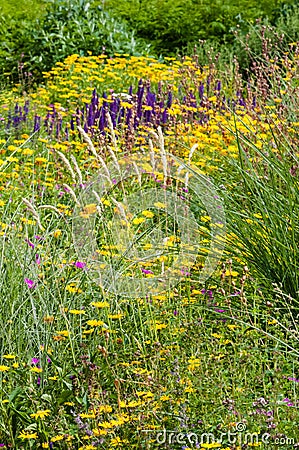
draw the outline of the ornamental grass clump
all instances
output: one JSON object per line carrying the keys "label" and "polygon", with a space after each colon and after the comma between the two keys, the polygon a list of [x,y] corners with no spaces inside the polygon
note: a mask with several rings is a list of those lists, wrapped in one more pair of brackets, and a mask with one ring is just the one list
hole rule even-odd
{"label": "ornamental grass clump", "polygon": [[[235,116],[235,126],[230,129],[235,136],[239,151],[239,159],[234,160],[226,185],[227,207],[235,240],[229,240],[230,248],[243,257],[255,271],[257,277],[269,286],[277,286],[286,294],[292,296],[295,308],[299,289],[299,253],[298,249],[299,235],[298,219],[299,213],[299,177],[298,128],[299,124],[298,111],[298,55],[297,46],[292,57],[287,56],[280,66],[276,65],[271,72],[265,70],[269,65],[264,61],[257,70],[256,88],[263,86],[265,92],[259,92],[261,96],[266,96],[267,100],[257,116],[266,116],[263,133],[249,127],[240,116]],[[270,134],[270,139],[266,139],[266,133]]]}

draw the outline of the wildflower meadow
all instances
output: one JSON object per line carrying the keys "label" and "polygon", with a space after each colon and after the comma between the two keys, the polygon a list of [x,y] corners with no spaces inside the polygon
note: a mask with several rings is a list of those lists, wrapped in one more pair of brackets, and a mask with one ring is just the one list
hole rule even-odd
{"label": "wildflower meadow", "polygon": [[[0,92],[0,290],[1,294],[0,371],[0,447],[6,449],[201,449],[237,450],[246,449],[291,449],[299,447],[299,339],[298,335],[299,243],[299,43],[277,34],[266,24],[259,27],[260,55],[252,54],[247,40],[241,60],[236,54],[225,60],[206,48],[205,60],[199,47],[188,53],[152,55],[150,46],[141,40],[138,52],[123,46],[118,53],[114,47],[65,53],[35,82],[26,65],[18,64],[18,81],[7,73]],[[246,54],[250,64],[242,66]]]}

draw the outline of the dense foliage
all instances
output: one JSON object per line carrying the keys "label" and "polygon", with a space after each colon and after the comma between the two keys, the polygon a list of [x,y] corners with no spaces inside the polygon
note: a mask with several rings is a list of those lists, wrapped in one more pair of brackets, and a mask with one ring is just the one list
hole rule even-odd
{"label": "dense foliage", "polygon": [[109,55],[119,52],[133,54],[139,54],[146,51],[150,47],[134,37],[134,32],[129,30],[123,21],[113,17],[99,6],[92,6],[84,0],[56,0],[47,5],[43,14],[35,20],[30,20],[25,16],[17,17],[6,15],[0,17],[0,37],[1,41],[0,54],[0,70],[16,80],[18,76],[29,78],[33,76],[36,80],[40,80],[42,72],[48,70],[58,61],[73,53],[77,53],[81,55],[86,55],[90,52],[100,53],[105,52]]}
{"label": "dense foliage", "polygon": [[284,14],[284,21],[290,12],[285,3],[279,0],[270,0],[261,2],[257,0],[252,1],[244,0],[240,1],[218,0],[211,2],[207,0],[189,0],[185,1],[177,0],[154,0],[144,1],[134,0],[130,2],[123,0],[107,0],[106,6],[119,16],[125,18],[132,27],[136,30],[138,35],[150,41],[157,53],[173,53],[177,50],[181,50],[185,47],[192,45],[200,40],[214,41],[226,45],[231,45],[234,40],[232,30],[239,26],[244,34],[249,31],[249,24],[254,24],[256,19],[263,18],[279,21],[281,16],[280,12]]}
{"label": "dense foliage", "polygon": [[[264,25],[274,25],[275,29],[267,33],[275,45],[277,40],[276,33],[285,35],[285,43],[298,39],[299,10],[297,3],[268,0],[267,2],[246,2],[218,1],[214,2],[189,0],[162,1],[153,0],[142,2],[135,0],[131,2],[110,0],[104,3],[96,1],[89,3],[84,0],[68,0],[44,1],[38,4],[32,0],[27,9],[22,2],[17,6],[14,2],[6,4],[0,16],[0,73],[6,76],[2,79],[15,81],[27,79],[27,83],[40,82],[43,71],[48,71],[58,61],[73,53],[86,55],[90,52],[100,53],[103,48],[108,55],[118,52],[138,55],[144,53],[166,56],[174,55],[178,52],[192,53],[195,45],[198,47],[200,60],[203,64],[211,52],[227,63],[235,54],[244,70],[251,65],[244,50],[244,43],[248,40],[257,57],[262,55],[259,36]],[[238,39],[234,34],[238,31]],[[259,18],[259,24],[254,22]]]}

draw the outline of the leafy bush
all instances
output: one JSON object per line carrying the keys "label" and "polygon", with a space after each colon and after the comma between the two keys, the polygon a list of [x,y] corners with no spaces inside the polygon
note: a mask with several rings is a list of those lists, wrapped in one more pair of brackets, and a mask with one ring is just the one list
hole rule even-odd
{"label": "leafy bush", "polygon": [[110,14],[99,7],[92,6],[84,0],[59,0],[51,2],[44,17],[36,19],[32,22],[24,19],[21,23],[10,17],[1,17],[2,31],[1,35],[0,66],[3,72],[10,72],[15,80],[17,73],[18,62],[22,60],[22,67],[27,73],[32,72],[38,81],[40,79],[41,73],[48,70],[57,62],[74,53],[84,55],[93,52],[99,54],[104,53],[111,55],[118,52],[123,53],[138,54],[149,51],[149,46],[134,37],[134,33],[121,20],[113,18]]}
{"label": "leafy bush", "polygon": [[159,53],[172,53],[201,39],[215,40],[225,44],[233,41],[233,35],[230,30],[238,24],[246,29],[248,21],[253,23],[255,19],[267,16],[271,17],[272,13],[282,2],[270,0],[263,2],[255,0],[251,2],[244,0],[236,2],[216,0],[214,3],[206,0],[189,0],[185,1],[179,0],[150,0],[145,2],[134,0],[130,2],[123,0],[107,0],[106,4],[113,12],[127,20],[130,25],[135,28],[138,36],[153,41],[154,49]]}

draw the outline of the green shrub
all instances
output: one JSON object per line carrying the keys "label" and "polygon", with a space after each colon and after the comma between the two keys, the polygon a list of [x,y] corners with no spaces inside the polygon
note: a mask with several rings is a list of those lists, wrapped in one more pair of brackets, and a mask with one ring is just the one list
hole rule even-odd
{"label": "green shrub", "polygon": [[272,18],[272,12],[277,9],[282,2],[278,0],[270,0],[263,2],[242,0],[237,2],[228,0],[217,0],[213,2],[206,0],[189,0],[185,1],[179,0],[148,0],[147,2],[136,0],[129,2],[125,0],[107,0],[106,6],[116,14],[125,19],[136,31],[138,36],[152,41],[154,49],[159,53],[172,53],[196,42],[200,39],[209,40],[215,40],[221,43],[231,43],[234,37],[230,30],[238,24],[247,30],[247,22],[254,23],[255,19],[268,16]]}
{"label": "green shrub", "polygon": [[0,66],[3,72],[11,72],[13,79],[17,79],[18,63],[22,58],[22,67],[25,72],[32,72],[38,82],[41,78],[41,73],[48,70],[57,62],[74,53],[84,55],[93,52],[97,54],[105,53],[111,55],[117,53],[141,54],[149,51],[149,46],[145,44],[139,39],[135,39],[134,32],[129,30],[127,26],[119,19],[114,18],[107,12],[98,7],[92,6],[84,0],[55,0],[49,4],[45,15],[32,22],[24,19],[21,23],[10,17],[1,17],[2,24],[0,59]]}

